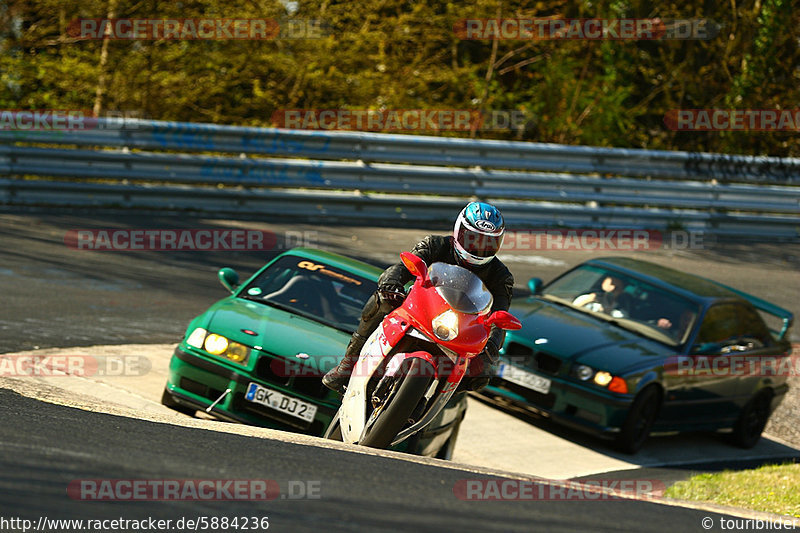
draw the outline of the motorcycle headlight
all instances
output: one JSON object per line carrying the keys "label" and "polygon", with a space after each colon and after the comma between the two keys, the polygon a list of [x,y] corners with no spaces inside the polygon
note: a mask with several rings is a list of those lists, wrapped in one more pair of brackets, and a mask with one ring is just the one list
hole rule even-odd
{"label": "motorcycle headlight", "polygon": [[446,341],[450,341],[454,339],[458,336],[458,315],[451,309],[446,311],[433,319],[432,324],[433,333],[439,340]]}

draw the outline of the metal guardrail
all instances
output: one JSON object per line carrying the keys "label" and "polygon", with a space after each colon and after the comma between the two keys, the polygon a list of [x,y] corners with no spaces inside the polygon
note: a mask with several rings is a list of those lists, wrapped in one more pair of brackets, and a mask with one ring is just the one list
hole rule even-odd
{"label": "metal guardrail", "polygon": [[511,225],[676,228],[716,233],[797,238],[800,234],[800,159],[586,147],[533,143],[349,132],[328,132],[128,120],[121,127],[118,121],[99,119],[96,129],[80,131],[0,131],[0,177],[0,202],[9,205],[47,205],[108,206],[262,212],[276,201],[296,216],[325,216],[351,220],[412,220],[429,223],[448,221],[467,198],[480,197],[499,204]]}
{"label": "metal guardrail", "polygon": [[590,147],[509,141],[475,140],[456,138],[350,132],[335,132],[225,126],[206,124],[135,120],[128,119],[123,122],[99,119],[97,129],[77,132],[53,131],[0,131],[0,142],[43,142],[61,144],[91,145],[149,150],[206,151],[269,155],[281,155],[319,159],[348,159],[369,162],[446,165],[561,172],[623,174],[628,176],[683,179],[688,178],[787,184],[800,184],[800,159],[687,152]]}

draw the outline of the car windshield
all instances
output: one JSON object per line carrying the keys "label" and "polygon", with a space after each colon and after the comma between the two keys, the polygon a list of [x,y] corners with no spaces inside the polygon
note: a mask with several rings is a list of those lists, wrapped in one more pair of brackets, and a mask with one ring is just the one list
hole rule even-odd
{"label": "car windshield", "polygon": [[455,311],[472,314],[484,314],[489,311],[493,302],[493,297],[479,278],[467,269],[454,265],[439,262],[432,264],[429,270],[429,278],[436,290]]}
{"label": "car windshield", "polygon": [[615,271],[592,265],[584,265],[573,270],[552,282],[542,290],[542,296],[588,313],[625,328],[674,346],[684,344],[697,319],[698,306],[689,300],[639,279]]}
{"label": "car windshield", "polygon": [[264,270],[239,293],[240,297],[270,305],[289,311],[344,331],[351,332],[357,328],[364,304],[377,288],[375,282],[319,261],[289,255],[280,258]]}

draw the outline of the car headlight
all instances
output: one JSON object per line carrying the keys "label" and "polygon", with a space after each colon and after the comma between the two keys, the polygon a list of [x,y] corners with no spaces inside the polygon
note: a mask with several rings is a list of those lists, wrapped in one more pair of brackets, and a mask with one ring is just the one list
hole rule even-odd
{"label": "car headlight", "polygon": [[450,309],[432,319],[432,327],[434,335],[439,339],[443,341],[450,341],[454,339],[458,336],[458,315],[451,309]]}
{"label": "car headlight", "polygon": [[212,333],[208,333],[204,328],[196,328],[186,339],[187,344],[196,348],[204,349],[210,354],[225,358],[231,361],[241,364],[246,364],[250,352],[250,348],[243,344],[230,340],[223,336]]}
{"label": "car headlight", "polygon": [[596,385],[606,388],[611,392],[624,393],[628,392],[627,382],[623,378],[613,375],[606,371],[596,371],[588,365],[579,364],[573,366],[570,371],[571,375],[583,381],[591,380]]}
{"label": "car headlight", "polygon": [[594,374],[594,369],[586,365],[577,365],[574,369],[575,376],[581,380],[585,381],[591,378]]}
{"label": "car headlight", "polygon": [[228,339],[222,336],[215,334],[209,334],[206,338],[204,344],[205,350],[214,355],[222,355],[227,349],[229,344]]}
{"label": "car headlight", "polygon": [[613,377],[609,372],[601,371],[596,373],[593,380],[596,384],[604,387],[608,385],[612,381]]}
{"label": "car headlight", "polygon": [[248,355],[249,351],[248,347],[242,344],[234,342],[229,342],[227,350],[224,355],[229,359],[235,362],[239,363],[243,363],[246,359]]}
{"label": "car headlight", "polygon": [[186,338],[186,343],[191,346],[197,348],[202,348],[205,339],[207,334],[206,330],[202,328],[197,328]]}

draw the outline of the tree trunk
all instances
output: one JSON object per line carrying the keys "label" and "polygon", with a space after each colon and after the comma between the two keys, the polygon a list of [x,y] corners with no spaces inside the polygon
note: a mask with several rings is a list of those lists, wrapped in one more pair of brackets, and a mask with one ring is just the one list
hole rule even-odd
{"label": "tree trunk", "polygon": [[[104,99],[107,87],[108,67],[108,48],[110,39],[104,38],[102,43],[100,56],[98,80],[93,108],[93,116],[98,118],[104,107]],[[108,4],[107,19],[114,19],[118,0],[109,0]],[[110,24],[107,27],[107,35],[110,30]]]}

